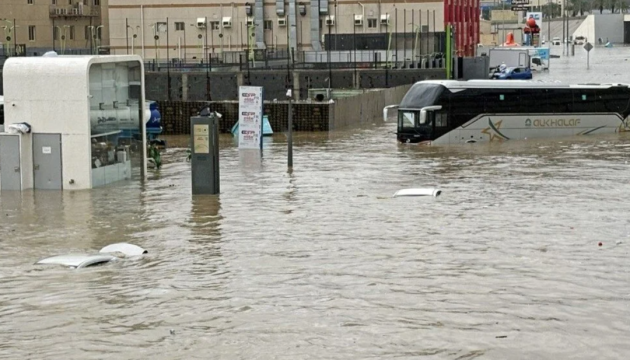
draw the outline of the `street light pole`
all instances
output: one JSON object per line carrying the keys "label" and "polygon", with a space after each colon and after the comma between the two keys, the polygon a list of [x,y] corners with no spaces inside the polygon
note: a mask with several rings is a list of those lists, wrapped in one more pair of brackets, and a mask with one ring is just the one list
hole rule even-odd
{"label": "street light pole", "polygon": [[125,19],[126,23],[126,52],[128,56],[129,54],[129,37],[128,28],[129,30],[128,18]]}

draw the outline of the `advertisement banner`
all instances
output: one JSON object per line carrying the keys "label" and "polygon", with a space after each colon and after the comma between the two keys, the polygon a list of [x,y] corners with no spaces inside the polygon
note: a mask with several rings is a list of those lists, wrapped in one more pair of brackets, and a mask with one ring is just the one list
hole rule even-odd
{"label": "advertisement banner", "polygon": [[263,105],[263,87],[239,86],[239,116],[238,145],[239,149],[262,149],[262,131],[263,121],[262,117]]}

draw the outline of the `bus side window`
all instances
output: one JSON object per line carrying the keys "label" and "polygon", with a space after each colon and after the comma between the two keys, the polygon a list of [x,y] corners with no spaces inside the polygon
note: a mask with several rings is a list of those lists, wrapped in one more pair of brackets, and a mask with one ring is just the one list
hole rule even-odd
{"label": "bus side window", "polygon": [[435,123],[436,127],[447,127],[448,125],[447,119],[448,115],[446,112],[439,112],[435,114]]}
{"label": "bus side window", "polygon": [[433,126],[434,123],[435,113],[434,111],[427,111],[426,114],[426,120],[425,124],[429,126]]}

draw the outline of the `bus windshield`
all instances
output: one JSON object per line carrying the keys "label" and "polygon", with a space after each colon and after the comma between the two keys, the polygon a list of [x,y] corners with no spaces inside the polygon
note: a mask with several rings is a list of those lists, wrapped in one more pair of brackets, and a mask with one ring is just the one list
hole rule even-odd
{"label": "bus windshield", "polygon": [[415,111],[400,111],[399,114],[399,127],[402,128],[412,128],[416,126],[416,121],[417,115],[416,117],[417,112]]}
{"label": "bus windshield", "polygon": [[410,88],[401,101],[399,108],[407,108],[418,109],[436,104],[441,95],[446,88],[442,84],[424,83],[416,83]]}

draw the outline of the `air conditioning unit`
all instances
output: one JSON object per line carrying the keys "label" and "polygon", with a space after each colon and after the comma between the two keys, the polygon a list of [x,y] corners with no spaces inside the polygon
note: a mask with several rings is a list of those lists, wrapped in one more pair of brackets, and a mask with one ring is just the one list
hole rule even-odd
{"label": "air conditioning unit", "polygon": [[197,18],[196,25],[197,28],[201,29],[205,29],[207,25],[206,22],[206,18]]}
{"label": "air conditioning unit", "polygon": [[231,28],[232,24],[232,22],[231,17],[223,17],[222,20],[222,27],[225,28]]}
{"label": "air conditioning unit", "polygon": [[363,26],[363,15],[354,15],[354,25],[357,26]]}
{"label": "air conditioning unit", "polygon": [[380,18],[380,24],[386,26],[390,25],[390,15],[388,14],[382,14]]}
{"label": "air conditioning unit", "polygon": [[247,19],[247,25],[245,26],[250,27],[254,26],[254,22],[253,18],[249,17]]}
{"label": "air conditioning unit", "polygon": [[278,26],[281,27],[286,27],[286,18],[278,18]]}
{"label": "air conditioning unit", "polygon": [[335,22],[335,18],[333,14],[332,16],[328,15],[330,16],[326,16],[325,20],[325,24],[328,26],[334,26]]}

